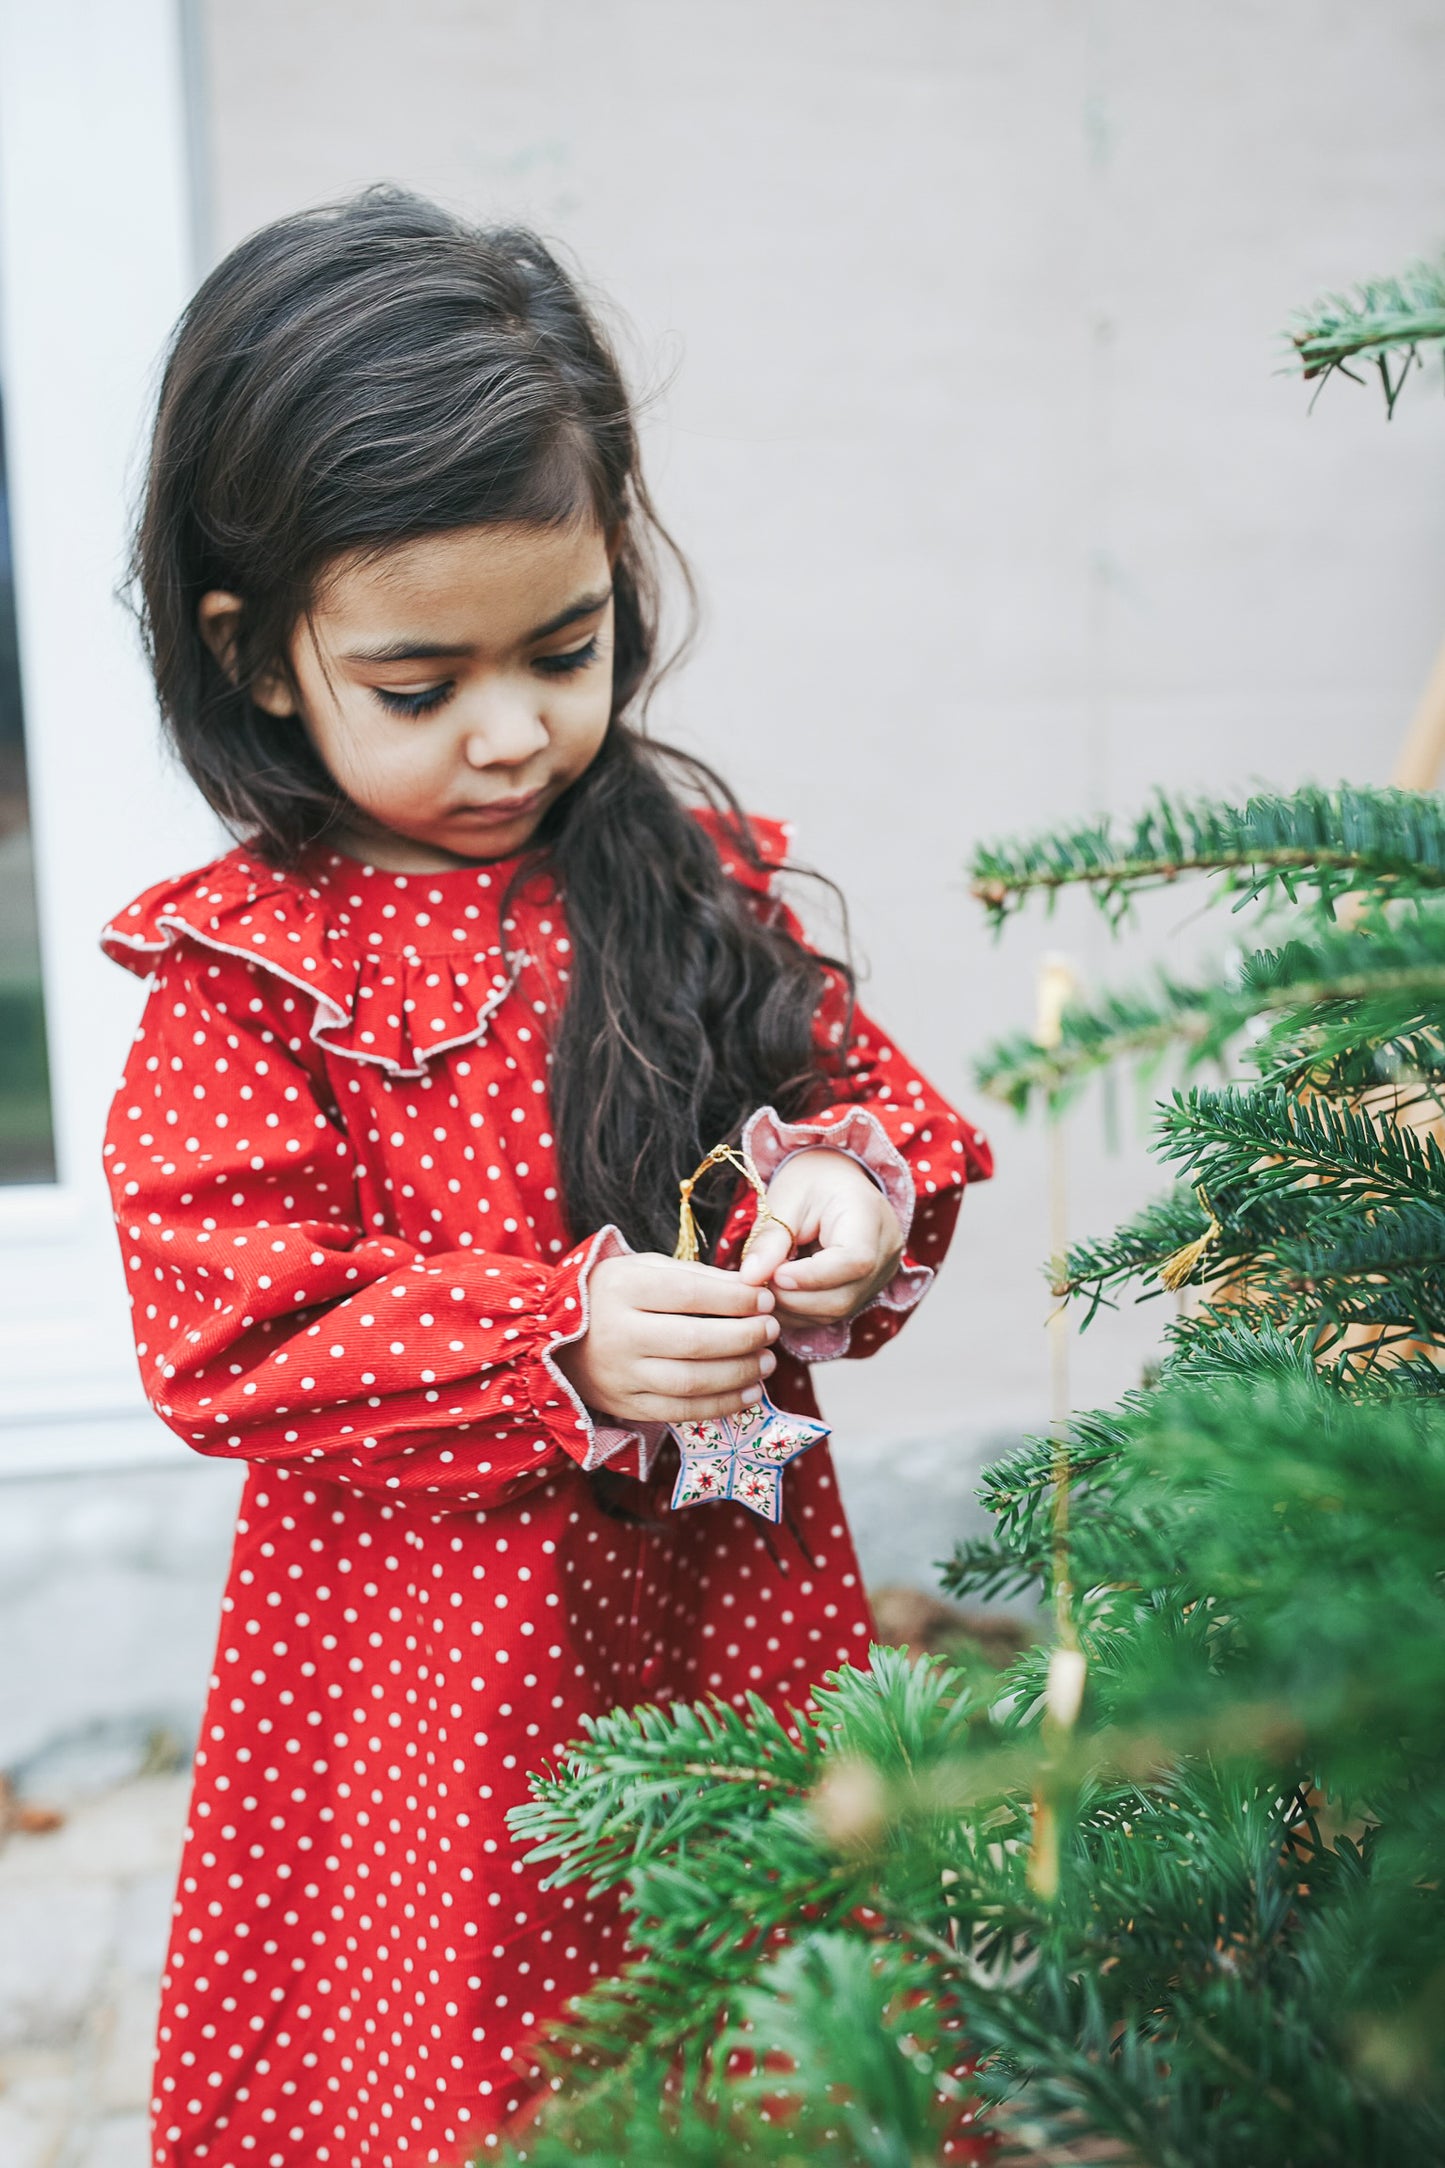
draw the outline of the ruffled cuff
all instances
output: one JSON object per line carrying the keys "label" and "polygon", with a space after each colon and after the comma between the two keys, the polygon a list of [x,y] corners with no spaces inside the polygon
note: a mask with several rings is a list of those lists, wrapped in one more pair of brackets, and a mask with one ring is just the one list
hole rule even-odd
{"label": "ruffled cuff", "polygon": [[[840,1151],[860,1165],[878,1184],[894,1210],[905,1244],[911,1229],[916,1198],[912,1171],[875,1116],[864,1107],[850,1107],[836,1116],[809,1122],[786,1122],[769,1106],[751,1116],[742,1133],[741,1148],[752,1160],[764,1182],[769,1182],[787,1160],[801,1152],[820,1148]],[[804,1362],[834,1360],[848,1354],[854,1325],[876,1309],[904,1315],[916,1306],[934,1280],[932,1268],[901,1262],[894,1276],[853,1319],[785,1329],[777,1345]]]}
{"label": "ruffled cuff", "polygon": [[612,1257],[634,1254],[619,1230],[610,1223],[558,1265],[553,1297],[548,1307],[548,1337],[538,1351],[547,1382],[537,1410],[538,1419],[551,1429],[564,1450],[585,1472],[613,1462],[620,1471],[644,1479],[649,1475],[667,1427],[659,1422],[626,1427],[612,1423],[586,1406],[555,1360],[556,1351],[581,1339],[590,1327],[589,1280],[595,1265]]}

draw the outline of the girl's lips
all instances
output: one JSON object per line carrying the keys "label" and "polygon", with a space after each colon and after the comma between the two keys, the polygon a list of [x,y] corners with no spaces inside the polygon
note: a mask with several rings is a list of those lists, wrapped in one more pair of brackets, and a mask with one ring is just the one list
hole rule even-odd
{"label": "girl's lips", "polygon": [[524,797],[498,801],[485,805],[468,805],[458,808],[456,817],[487,821],[505,821],[530,812],[541,802],[545,792],[544,786]]}

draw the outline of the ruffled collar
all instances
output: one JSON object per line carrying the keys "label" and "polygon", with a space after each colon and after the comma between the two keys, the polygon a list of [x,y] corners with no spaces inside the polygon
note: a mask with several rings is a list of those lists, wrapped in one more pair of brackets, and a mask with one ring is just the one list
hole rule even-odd
{"label": "ruffled collar", "polygon": [[[277,871],[242,846],[202,870],[150,888],[103,929],[102,946],[112,958],[143,977],[153,973],[161,956],[183,940],[244,960],[309,997],[315,1005],[310,1038],[331,1053],[379,1066],[395,1077],[421,1078],[430,1062],[456,1047],[482,1041],[492,1017],[529,967],[566,952],[565,922],[554,880],[544,867],[527,876],[503,925],[500,906],[521,857],[424,874],[387,872],[315,846],[290,872]],[[786,824],[749,818],[766,871],[760,874],[735,856],[735,841],[714,814],[698,814],[718,846],[725,871],[747,888],[766,893],[773,868],[784,863],[790,831]]]}
{"label": "ruffled collar", "polygon": [[500,906],[515,863],[500,862],[424,876],[387,873],[331,853],[311,852],[293,871],[281,873],[240,848],[199,873],[157,886],[135,901],[103,930],[102,945],[113,958],[144,976],[153,972],[160,956],[183,939],[248,962],[310,997],[315,1006],[310,1037],[329,1052],[379,1066],[396,1077],[421,1077],[430,1061],[458,1046],[478,1042],[530,959],[520,919],[534,920],[556,891],[539,875],[503,927]]}

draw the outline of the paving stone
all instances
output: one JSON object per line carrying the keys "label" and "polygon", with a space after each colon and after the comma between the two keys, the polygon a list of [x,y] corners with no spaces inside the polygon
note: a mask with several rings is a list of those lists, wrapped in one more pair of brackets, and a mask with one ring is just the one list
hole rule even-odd
{"label": "paving stone", "polygon": [[162,1469],[6,1481],[0,1528],[0,1643],[8,1659],[0,1671],[0,1766],[35,1778],[52,1797],[124,1781],[143,1765],[150,1735],[164,1729],[184,1742],[194,1735],[208,1674],[242,1468],[186,1457],[183,1464]]}
{"label": "paving stone", "polygon": [[[29,1796],[68,1810],[99,1796],[114,1794],[152,1768],[152,1751],[159,1729],[154,1712],[70,1723],[37,1751],[12,1764],[11,1773]],[[0,1714],[0,1739],[4,1738],[3,1718]],[[3,1634],[3,1613],[0,1609],[0,1630]]]}
{"label": "paving stone", "polygon": [[185,1776],[141,1778],[72,1807],[62,1828],[42,1836],[15,1835],[0,1851],[0,2168],[149,2168],[148,2105],[158,1985],[188,1796]]}
{"label": "paving stone", "polygon": [[156,2019],[157,1989],[155,1978],[122,1978],[115,1983],[113,1993],[98,2030],[95,2084],[96,2107],[108,2113],[145,2112],[149,2103]]}
{"label": "paving stone", "polygon": [[174,1849],[164,1869],[128,1886],[122,1894],[117,1925],[116,1962],[124,1974],[151,1977],[158,1975],[164,1963],[172,1921],[179,1842],[178,1834]]}
{"label": "paving stone", "polygon": [[174,1872],[184,1827],[188,1793],[188,1777],[172,1775],[138,1778],[69,1807],[60,1828],[42,1835],[15,1837],[0,1852],[0,1890],[10,1883],[46,1880],[72,1887],[77,1881],[127,1881]]}
{"label": "paving stone", "polygon": [[58,2168],[73,2105],[73,2072],[70,2058],[54,2050],[12,2049],[0,2056],[0,2163],[5,2168]]}
{"label": "paving stone", "polygon": [[56,2168],[64,2127],[64,2117],[51,2121],[40,2121],[0,2095],[0,2162],[7,2168]]}
{"label": "paving stone", "polygon": [[66,1884],[47,1878],[0,1883],[0,2047],[26,2045],[61,2047],[77,2038],[87,2013],[97,2000],[109,1961],[117,1914],[117,1892],[103,1882]]}
{"label": "paving stone", "polygon": [[[64,2166],[78,2168],[149,2168],[150,2152],[148,2118],[143,2114],[125,2114],[107,2117],[88,2132]],[[0,2163],[9,2168],[5,2155],[0,2151]]]}
{"label": "paving stone", "polygon": [[128,1880],[164,1874],[173,1880],[184,1829],[189,1793],[189,1775],[169,1775],[142,1778],[125,1785],[103,1801],[88,1802],[74,1813],[68,1826],[76,1852],[83,1852],[90,1872]]}

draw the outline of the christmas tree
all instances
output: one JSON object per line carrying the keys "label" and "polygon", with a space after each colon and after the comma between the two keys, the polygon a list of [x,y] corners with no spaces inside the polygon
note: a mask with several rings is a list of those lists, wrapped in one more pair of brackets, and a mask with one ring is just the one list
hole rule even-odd
{"label": "christmas tree", "polygon": [[[1131,1292],[1177,1299],[1158,1376],[1114,1409],[1074,1417],[1006,1457],[984,1480],[993,1531],[951,1561],[945,1586],[976,1598],[1039,1590],[1052,1608],[1052,1636],[1005,1672],[885,1650],[822,1683],[794,1724],[710,1704],[600,1716],[515,1818],[517,1836],[553,1877],[619,1890],[632,1922],[632,1962],[587,1997],[557,2052],[558,2088],[517,2159],[906,2168],[953,2159],[1157,2164],[1157,2168],[1436,2168],[1445,2152],[1445,1155],[1445,816],[1434,797],[1341,788],[1231,805],[1158,802],[1141,817],[979,852],[974,891],[1000,924],[1031,897],[1083,886],[1119,926],[1137,893],[1196,874],[1246,915],[1248,946],[1224,974],[1170,976],[1065,1012],[1049,1043],[1014,1037],[985,1058],[981,1080],[1016,1107],[1059,1107],[1089,1074],[1125,1058],[1174,1056],[1183,1074],[1157,1113],[1157,1149],[1174,1186],[1128,1225],[1053,1262],[1056,1291],[1092,1320]],[[1331,306],[1298,340],[1307,371],[1378,359],[1393,403],[1404,353],[1445,333],[1441,289],[1415,280]]]}

